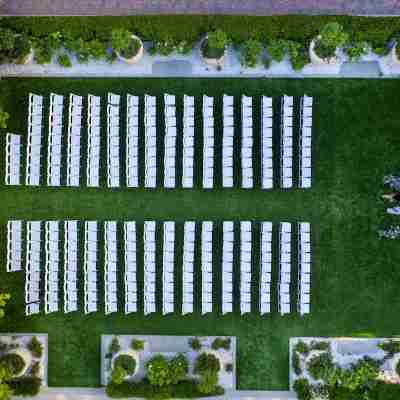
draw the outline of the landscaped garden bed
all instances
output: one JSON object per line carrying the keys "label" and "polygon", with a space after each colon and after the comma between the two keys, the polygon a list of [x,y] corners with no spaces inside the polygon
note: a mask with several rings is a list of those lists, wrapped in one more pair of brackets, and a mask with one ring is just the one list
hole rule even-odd
{"label": "landscaped garden bed", "polygon": [[157,397],[164,393],[173,398],[181,398],[204,397],[223,394],[225,389],[236,389],[235,366],[236,342],[235,337],[209,337],[126,335],[113,336],[107,335],[102,337],[102,372],[101,381],[110,397]]}
{"label": "landscaped garden bed", "polygon": [[[297,392],[299,400],[348,398],[349,399],[364,398],[373,399],[395,399],[395,394],[400,397],[400,339],[325,338],[291,338],[290,343],[290,387]],[[382,397],[384,392],[387,397]],[[345,395],[349,397],[339,397]]]}

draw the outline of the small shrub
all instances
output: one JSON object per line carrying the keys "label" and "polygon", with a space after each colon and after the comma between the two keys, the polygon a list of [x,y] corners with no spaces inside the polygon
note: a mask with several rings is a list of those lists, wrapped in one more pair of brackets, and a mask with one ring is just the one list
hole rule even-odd
{"label": "small shrub", "polygon": [[169,362],[169,370],[172,384],[176,384],[186,378],[188,372],[189,366],[187,358],[182,354],[180,354],[172,358]]}
{"label": "small shrub", "polygon": [[317,380],[326,378],[330,371],[334,367],[330,353],[323,353],[313,357],[308,361],[307,368],[308,371],[313,378]]}
{"label": "small shrub", "polygon": [[363,42],[354,42],[356,43],[351,43],[344,48],[344,51],[351,61],[356,61],[360,59],[363,55],[367,54],[368,50],[368,48],[367,43]]}
{"label": "small shrub", "polygon": [[242,63],[247,67],[253,68],[256,66],[260,52],[261,52],[262,47],[260,42],[256,40],[250,39],[245,42],[242,46]]}
{"label": "small shrub", "polygon": [[229,363],[225,365],[225,370],[228,374],[229,373],[233,372],[233,364],[231,363]]}
{"label": "small shrub", "polygon": [[171,376],[168,362],[165,357],[161,355],[157,355],[152,358],[148,362],[146,366],[147,372],[147,377],[149,381],[152,385],[159,386],[165,386],[171,383]]}
{"label": "small shrub", "polygon": [[300,340],[295,344],[294,349],[295,351],[305,356],[306,356],[309,354],[310,350],[309,346],[304,342]]}
{"label": "small shrub", "polygon": [[218,59],[224,55],[225,49],[228,43],[228,39],[226,33],[221,30],[215,30],[217,31],[207,33],[207,39],[203,41],[202,47],[202,51],[203,55],[207,58]]}
{"label": "small shrub", "polygon": [[379,344],[378,347],[382,349],[384,351],[388,353],[388,355],[392,356],[397,353],[400,353],[400,340],[390,340]]}
{"label": "small shrub", "polygon": [[292,357],[292,367],[296,375],[301,375],[302,371],[300,365],[300,359],[297,353],[295,352],[293,352]]}
{"label": "small shrub", "polygon": [[109,353],[114,354],[120,351],[120,346],[118,338],[114,336],[109,346],[108,351]]}
{"label": "small shrub", "polygon": [[30,370],[30,372],[31,376],[36,377],[38,377],[40,372],[40,362],[34,362]]}
{"label": "small shrub", "polygon": [[42,384],[42,379],[35,377],[19,377],[21,378],[16,378],[9,381],[9,385],[12,390],[14,395],[19,396],[34,396],[38,395]]}
{"label": "small shrub", "polygon": [[113,29],[111,36],[111,40],[114,51],[118,52],[122,57],[127,58],[131,58],[137,55],[141,47],[141,43],[136,39],[132,38],[132,34],[128,31],[123,29]]}
{"label": "small shrub", "polygon": [[34,357],[39,358],[41,358],[43,354],[43,348],[42,343],[38,340],[36,336],[34,336],[30,341],[27,346],[27,347]]}
{"label": "small shrub", "polygon": [[221,349],[221,348],[226,350],[229,351],[231,347],[231,339],[229,338],[224,339],[220,338],[216,338],[211,345],[212,349],[217,350]]}
{"label": "small shrub", "polygon": [[58,63],[63,67],[68,68],[72,66],[69,56],[66,54],[60,54],[57,59]]}
{"label": "small shrub", "polygon": [[303,46],[299,43],[298,43],[291,41],[287,42],[287,47],[289,55],[289,58],[292,65],[292,67],[295,71],[300,70],[307,64],[310,62],[309,57],[309,55],[307,47]]}
{"label": "small shrub", "polygon": [[321,341],[312,341],[310,345],[310,350],[326,351],[330,349],[330,345],[329,342]]}
{"label": "small shrub", "polygon": [[136,366],[136,360],[132,357],[130,355],[124,354],[120,354],[114,361],[114,370],[117,366],[122,368],[126,371],[127,375],[131,375],[135,372]]}
{"label": "small shrub", "polygon": [[131,346],[132,349],[136,351],[140,351],[144,349],[144,341],[136,339],[132,339]]}
{"label": "small shrub", "polygon": [[209,370],[209,371],[204,372],[201,374],[199,382],[197,386],[199,391],[202,393],[206,394],[210,394],[214,392],[216,387],[217,387],[218,381],[218,373],[214,371]]}
{"label": "small shrub", "polygon": [[330,22],[323,26],[320,32],[320,38],[316,40],[315,45],[314,51],[320,58],[324,59],[328,59],[334,57],[337,48],[345,45],[348,39],[348,34],[344,32],[342,25],[336,22]]}
{"label": "small shrub", "polygon": [[23,358],[19,355],[15,353],[9,353],[2,357],[0,361],[2,363],[7,367],[11,375],[15,376],[21,373],[25,366],[25,362]]}
{"label": "small shrub", "polygon": [[54,49],[51,47],[48,39],[39,39],[34,42],[33,46],[35,51],[34,57],[35,61],[39,64],[46,64],[51,62],[53,54],[54,54]]}
{"label": "small shrub", "polygon": [[275,61],[280,62],[282,61],[287,51],[287,40],[277,39],[275,40],[271,40],[267,47],[268,54],[270,55],[271,59]]}
{"label": "small shrub", "polygon": [[190,339],[189,340],[189,345],[194,351],[198,351],[201,350],[202,347],[199,339],[197,338],[192,338]]}
{"label": "small shrub", "polygon": [[298,379],[293,383],[293,388],[297,395],[299,400],[311,400],[312,398],[311,386],[307,380],[305,379]]}
{"label": "small shrub", "polygon": [[213,371],[217,373],[220,371],[220,363],[218,359],[213,354],[203,353],[196,358],[194,368],[194,373],[197,374],[201,375],[209,371]]}
{"label": "small shrub", "polygon": [[112,382],[118,385],[121,384],[128,375],[127,371],[120,365],[115,365],[111,373],[111,378],[110,376],[111,382]]}

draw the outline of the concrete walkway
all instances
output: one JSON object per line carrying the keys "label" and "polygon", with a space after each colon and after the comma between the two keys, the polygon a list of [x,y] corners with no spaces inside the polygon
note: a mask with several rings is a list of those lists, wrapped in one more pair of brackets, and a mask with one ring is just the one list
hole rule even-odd
{"label": "concrete walkway", "polygon": [[4,0],[0,11],[4,15],[89,15],[135,15],[158,14],[214,14],[249,15],[307,14],[311,15],[328,14],[353,15],[382,15],[389,16],[400,15],[400,0],[271,0],[144,0],[19,0]]}
{"label": "concrete walkway", "polygon": [[[62,388],[51,388],[43,389],[39,395],[31,399],[40,400],[110,400],[106,395],[103,388],[70,388],[66,387]],[[224,396],[216,397],[208,397],[207,400],[220,400],[224,399],[229,400],[297,400],[296,396],[293,392],[285,391],[227,391]],[[21,400],[26,399],[30,399],[29,397],[15,397],[13,398]]]}

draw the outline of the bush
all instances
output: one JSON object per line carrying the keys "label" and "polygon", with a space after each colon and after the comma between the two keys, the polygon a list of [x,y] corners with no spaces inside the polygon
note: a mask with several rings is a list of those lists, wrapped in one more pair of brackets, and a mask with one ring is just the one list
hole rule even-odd
{"label": "bush", "polygon": [[133,38],[131,33],[127,30],[123,29],[116,29],[112,31],[111,37],[111,41],[113,49],[117,52],[123,57],[128,59],[133,57],[137,55],[141,47],[141,43],[137,39]]}
{"label": "bush", "polygon": [[342,371],[341,382],[341,386],[345,387],[351,391],[362,390],[370,389],[375,383],[378,377],[379,363],[376,361],[368,358],[364,358],[355,364],[348,370]]}
{"label": "bush", "polygon": [[213,354],[203,353],[196,358],[194,368],[194,373],[197,374],[201,375],[208,372],[208,371],[212,371],[218,373],[220,370],[220,363],[218,359]]}
{"label": "bush", "polygon": [[127,375],[131,375],[135,372],[136,366],[136,360],[131,356],[126,354],[122,354],[118,356],[117,356],[115,360],[114,361],[114,370],[117,366],[122,368],[126,371]]}
{"label": "bush", "polygon": [[41,343],[37,338],[35,335],[30,341],[27,346],[28,349],[32,354],[35,358],[41,358],[43,354],[43,347]]}
{"label": "bush", "polygon": [[308,345],[304,342],[300,340],[295,344],[294,348],[294,352],[295,351],[306,356],[309,354],[310,350]]}
{"label": "bush", "polygon": [[301,70],[304,66],[310,62],[309,57],[308,48],[298,43],[289,41],[287,44],[289,56],[290,61],[294,70]]}
{"label": "bush", "polygon": [[202,347],[199,339],[197,338],[192,338],[190,339],[189,340],[189,345],[194,351],[198,351],[201,350]]}
{"label": "bush", "polygon": [[31,367],[30,372],[31,376],[36,377],[38,377],[40,372],[40,362],[34,362]]}
{"label": "bush", "polygon": [[312,341],[310,345],[310,350],[326,351],[330,349],[330,345],[329,342],[321,341]]}
{"label": "bush", "polygon": [[2,363],[7,367],[11,375],[15,376],[21,373],[25,366],[25,362],[23,358],[19,355],[15,353],[9,353],[2,357],[0,361]]}
{"label": "bush", "polygon": [[332,360],[330,353],[322,353],[324,354],[317,355],[313,357],[308,361],[307,365],[307,369],[311,376],[316,380],[321,379],[325,379],[334,366]]}
{"label": "bush", "polygon": [[109,353],[114,354],[120,351],[120,346],[118,338],[114,336],[109,346],[108,351]]}
{"label": "bush", "polygon": [[118,385],[122,383],[128,375],[127,371],[121,366],[119,365],[115,365],[111,373],[111,377],[110,378],[113,383]]}
{"label": "bush", "polygon": [[144,349],[144,341],[136,339],[132,339],[131,346],[132,349],[136,351],[140,351]]}
{"label": "bush", "polygon": [[168,362],[165,357],[161,355],[157,355],[148,361],[146,366],[147,372],[147,377],[149,381],[152,385],[159,386],[164,386],[169,385],[172,381]]}
{"label": "bush", "polygon": [[9,383],[10,388],[13,390],[13,394],[17,396],[34,396],[38,395],[41,387],[42,381],[40,378],[34,377],[19,377],[21,378],[12,379]]}
{"label": "bush", "polygon": [[207,33],[207,39],[203,41],[202,48],[202,52],[203,56],[207,58],[218,59],[224,55],[225,49],[228,43],[228,38],[225,32],[221,30],[215,30],[217,31]]}
{"label": "bush", "polygon": [[345,45],[348,39],[348,34],[344,32],[342,25],[336,22],[330,22],[323,26],[320,32],[320,38],[316,40],[315,45],[314,51],[319,57],[323,59],[327,59],[331,58],[335,56],[335,52],[338,47]]}
{"label": "bush", "polygon": [[225,365],[225,370],[228,374],[229,373],[233,372],[233,364],[231,363],[229,363]]}
{"label": "bush", "polygon": [[118,385],[113,383],[109,383],[106,388],[106,395],[112,398],[123,398],[132,397],[152,399],[158,399],[177,398],[181,399],[188,398],[196,398],[220,395],[224,394],[224,390],[220,387],[216,387],[214,392],[207,395],[198,391],[198,382],[193,380],[183,381],[176,385],[171,385],[160,387],[151,385],[148,380],[143,380],[139,382],[133,382],[125,381]]}
{"label": "bush", "polygon": [[58,63],[62,66],[68,68],[72,66],[69,56],[66,54],[60,54],[57,59]]}
{"label": "bush", "polygon": [[169,365],[170,379],[172,384],[176,384],[186,378],[188,371],[189,368],[188,361],[184,355],[183,354],[179,354],[173,358],[169,361]]}
{"label": "bush", "polygon": [[367,43],[363,42],[354,42],[356,43],[351,43],[344,48],[344,51],[351,61],[355,61],[360,59],[363,55],[367,54],[368,50],[368,48]]}
{"label": "bush", "polygon": [[292,357],[292,367],[296,375],[300,375],[302,372],[300,365],[300,359],[297,353],[295,352],[293,352]]}
{"label": "bush", "polygon": [[221,349],[221,348],[226,350],[229,351],[231,347],[231,339],[229,338],[224,339],[220,338],[216,338],[211,345],[212,349],[217,350]]}
{"label": "bush", "polygon": [[242,63],[247,67],[253,68],[256,66],[260,52],[261,52],[262,47],[260,42],[256,40],[252,39],[250,39],[245,42],[242,46],[242,59],[243,57]]}
{"label": "bush", "polygon": [[44,64],[49,63],[51,62],[54,51],[50,44],[49,40],[47,39],[43,39],[41,40],[39,39],[34,42],[33,46],[35,51],[34,57],[35,61],[39,64]]}
{"label": "bush", "polygon": [[198,384],[197,387],[200,392],[205,394],[209,394],[214,393],[218,383],[218,372],[216,372],[212,370],[209,370],[202,373]]}
{"label": "bush", "polygon": [[273,61],[281,62],[283,59],[287,51],[287,41],[282,39],[277,39],[275,40],[271,40],[269,44],[267,46],[267,51]]}
{"label": "bush", "polygon": [[312,396],[311,390],[311,386],[306,379],[298,379],[293,383],[293,388],[297,395],[299,400],[311,400]]}

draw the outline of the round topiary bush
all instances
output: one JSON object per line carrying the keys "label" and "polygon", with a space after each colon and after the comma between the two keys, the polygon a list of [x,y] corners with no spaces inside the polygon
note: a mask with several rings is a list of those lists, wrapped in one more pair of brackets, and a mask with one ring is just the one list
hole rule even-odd
{"label": "round topiary bush", "polygon": [[14,353],[9,353],[4,356],[4,357],[0,359],[0,363],[3,363],[8,369],[11,375],[15,376],[21,373],[23,370],[25,366],[25,362],[23,358],[19,355]]}
{"label": "round topiary bush", "polygon": [[131,375],[135,372],[136,366],[136,360],[131,356],[126,354],[122,354],[118,356],[117,356],[114,361],[114,368],[115,368],[119,367],[124,369],[127,373],[127,375]]}
{"label": "round topiary bush", "polygon": [[206,39],[202,43],[201,48],[201,52],[204,57],[210,59],[219,59],[224,56],[226,47],[228,43],[228,38],[224,31],[219,30],[215,30],[217,31],[208,33]]}

